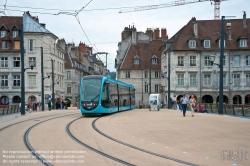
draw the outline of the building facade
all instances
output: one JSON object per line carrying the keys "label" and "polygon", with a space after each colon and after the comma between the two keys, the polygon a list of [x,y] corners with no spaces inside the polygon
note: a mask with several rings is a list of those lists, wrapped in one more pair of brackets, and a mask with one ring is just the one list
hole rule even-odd
{"label": "building facade", "polygon": [[122,41],[118,43],[118,47],[117,54],[115,61],[116,75],[116,79],[123,82],[134,85],[135,89],[136,107],[147,107],[149,104],[149,94],[151,89],[151,93],[160,93],[161,87],[161,53],[159,49],[163,42],[166,41],[167,37],[166,29],[161,29],[161,37],[160,34],[160,30],[157,28],[153,30],[148,28],[146,32],[138,32],[134,26],[125,27],[122,33]]}
{"label": "building facade", "polygon": [[[168,91],[168,86],[166,76],[170,73],[170,80],[171,98],[174,100],[178,100],[184,92],[189,96],[193,94],[197,99],[198,102],[207,103],[217,103],[219,100],[219,84],[220,86],[219,75],[220,69],[218,65],[223,65],[223,88],[224,102],[231,104],[250,104],[250,43],[249,39],[250,35],[250,19],[246,19],[246,15],[244,12],[243,19],[225,19],[225,34],[223,64],[219,64],[220,54],[220,30],[221,20],[197,20],[193,18],[171,38],[167,41],[171,43],[170,50],[170,62],[168,62],[168,51],[166,48],[166,42],[161,49],[162,64],[161,69],[164,76],[161,83],[163,86],[162,96],[167,96]],[[214,56],[215,60],[213,65],[211,62]],[[168,69],[168,64],[170,64],[170,71]]]}
{"label": "building facade", "polygon": [[[3,23],[1,29],[1,36],[2,47],[0,55],[1,57],[1,104],[6,105],[10,105],[16,103],[20,103],[21,99],[21,60],[20,39],[21,30],[23,30],[25,56],[24,54],[25,80],[25,103],[41,102],[42,80],[44,80],[44,85],[45,103],[52,94],[52,83],[51,79],[52,67],[52,59],[54,64],[54,76],[57,83],[55,86],[56,98],[63,96],[65,92],[64,85],[64,56],[63,51],[56,46],[56,40],[59,38],[46,29],[44,24],[39,23],[38,17],[32,17],[29,12],[25,12],[22,17],[1,17],[1,23]],[[30,69],[29,62],[36,62],[33,70]],[[45,76],[42,79],[42,69]],[[41,66],[43,60],[43,69]],[[41,58],[43,53],[43,59]],[[51,77],[48,79],[48,75]]]}
{"label": "building facade", "polygon": [[16,104],[20,103],[21,99],[20,91],[21,91],[20,81],[21,77],[21,70],[20,47],[20,33],[22,28],[21,26],[23,19],[22,17],[15,17],[1,16],[0,19],[0,47],[1,45],[0,52],[0,59],[1,63],[0,68],[0,82],[1,80],[0,89],[0,105],[3,105]]}
{"label": "building facade", "polygon": [[104,68],[104,66],[102,62],[96,58],[96,55],[92,53],[92,47],[87,46],[85,43],[80,42],[78,46],[77,45],[76,47],[74,43],[68,43],[66,46],[67,51],[65,67],[65,76],[66,76],[65,80],[66,90],[65,97],[75,106],[79,106],[79,94],[80,82],[82,77],[88,75],[102,75]]}

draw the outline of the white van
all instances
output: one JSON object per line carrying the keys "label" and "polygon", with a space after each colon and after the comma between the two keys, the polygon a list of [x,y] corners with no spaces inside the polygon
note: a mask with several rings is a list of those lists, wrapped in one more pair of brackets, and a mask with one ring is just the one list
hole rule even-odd
{"label": "white van", "polygon": [[161,107],[161,95],[159,94],[150,94],[149,99],[149,108],[150,112],[152,110],[158,110],[159,111]]}

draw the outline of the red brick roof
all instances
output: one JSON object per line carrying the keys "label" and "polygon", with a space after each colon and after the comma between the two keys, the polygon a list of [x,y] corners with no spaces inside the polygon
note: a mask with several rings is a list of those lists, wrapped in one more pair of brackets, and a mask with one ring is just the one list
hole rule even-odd
{"label": "red brick roof", "polygon": [[[149,69],[150,59],[155,55],[158,59],[158,64],[152,64],[152,70],[160,70],[161,68],[161,53],[162,52],[158,51],[160,47],[162,44],[162,40],[154,40],[148,43],[138,43],[135,45],[131,45],[129,50],[126,56],[125,57],[124,61],[120,68],[117,70],[147,70]],[[140,63],[138,64],[134,64],[134,57],[137,55],[139,57],[140,61]]]}
{"label": "red brick roof", "polygon": [[[7,35],[5,37],[1,38],[0,39],[0,52],[20,52],[20,49],[14,49],[14,41],[20,41],[20,32],[21,26],[23,19],[23,18],[21,15],[20,17],[14,16],[1,16],[0,19],[0,30],[6,30],[5,27],[7,28]],[[2,49],[2,41],[11,41],[10,48],[6,49]],[[18,36],[14,38],[12,36],[12,31],[14,30],[18,30],[19,32]],[[14,27],[13,29],[14,24],[17,28],[18,26],[18,29]]]}
{"label": "red brick roof", "polygon": [[[218,46],[218,41],[220,38],[221,24],[221,20],[196,20],[192,18],[194,20],[191,20],[172,37],[168,40],[174,43],[171,46],[171,50],[179,50],[183,51],[190,50],[196,50],[200,51],[209,50],[217,50],[221,49]],[[225,29],[225,33],[224,35],[226,43],[225,45],[225,49],[228,49],[245,50],[250,48],[250,19],[246,19],[246,21],[247,29],[243,24],[243,19],[227,19],[224,21]],[[242,38],[248,38],[247,47],[239,47],[238,43],[238,39]],[[201,42],[205,39],[210,39],[211,41],[210,40],[211,47],[209,48],[204,48]],[[188,47],[188,43],[189,39],[196,40],[196,48],[192,49]],[[194,32],[193,28],[195,20],[198,24],[198,36],[196,39],[194,36]],[[231,23],[232,36],[232,40],[228,40],[228,32],[227,23]]]}

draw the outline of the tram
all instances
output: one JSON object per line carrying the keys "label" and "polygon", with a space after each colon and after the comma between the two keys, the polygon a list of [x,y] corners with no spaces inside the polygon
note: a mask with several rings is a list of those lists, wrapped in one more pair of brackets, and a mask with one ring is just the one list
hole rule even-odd
{"label": "tram", "polygon": [[124,83],[110,78],[105,76],[97,75],[89,75],[91,76],[86,76],[81,79],[80,88],[80,110],[82,114],[82,115],[101,114],[108,114],[121,111],[134,109],[135,107],[135,90],[133,85]]}

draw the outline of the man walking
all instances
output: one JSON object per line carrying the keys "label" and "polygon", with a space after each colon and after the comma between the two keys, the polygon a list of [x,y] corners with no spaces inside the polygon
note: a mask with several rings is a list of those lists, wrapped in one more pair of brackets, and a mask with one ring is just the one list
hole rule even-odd
{"label": "man walking", "polygon": [[183,96],[181,99],[182,108],[183,112],[183,116],[185,117],[187,106],[188,99],[185,95],[184,93]]}
{"label": "man walking", "polygon": [[48,102],[48,108],[50,112],[51,110],[51,108],[52,104],[50,100]]}

